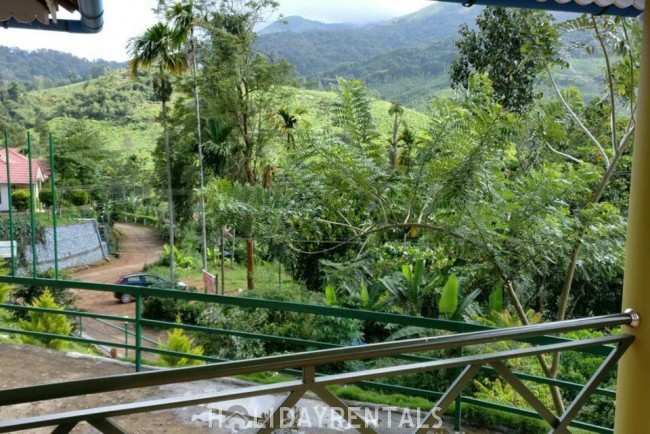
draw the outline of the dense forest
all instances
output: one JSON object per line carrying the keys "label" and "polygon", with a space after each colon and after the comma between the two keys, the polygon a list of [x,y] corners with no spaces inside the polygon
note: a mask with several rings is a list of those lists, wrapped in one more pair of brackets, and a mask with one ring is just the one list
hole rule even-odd
{"label": "dense forest", "polygon": [[[545,12],[494,8],[456,10],[436,4],[412,16],[356,29],[324,29],[256,34],[254,30],[278,5],[275,1],[160,2],[160,21],[129,44],[129,68],[61,88],[27,92],[13,81],[0,89],[0,126],[17,138],[33,131],[41,153],[46,151],[48,131],[55,132],[61,186],[88,190],[95,208],[107,211],[112,219],[138,218],[158,228],[169,244],[163,263],[172,282],[183,267],[205,269],[220,253],[217,241],[227,230],[245,240],[232,255],[247,268],[247,289],[242,295],[492,325],[508,326],[618,312],[620,305],[638,72],[641,31],[638,20],[575,16],[560,21]],[[265,317],[256,309],[178,304],[152,307],[146,314],[174,316],[190,310],[192,324],[343,344],[379,342],[435,334],[431,330],[412,327],[389,327],[361,320],[312,319],[314,327],[302,327],[303,316]],[[529,359],[516,366],[520,372],[585,383],[597,356]],[[254,357],[284,352],[287,348],[227,337],[199,340],[207,352],[219,358]],[[469,386],[468,395],[521,407],[522,403],[510,387],[487,375]],[[290,284],[266,289],[255,284],[254,267],[273,263],[290,276]],[[589,423],[612,426],[613,402],[599,397],[586,406],[580,417]],[[395,380],[396,384],[443,390],[454,378],[424,374]],[[560,413],[574,395],[541,385],[534,396]],[[547,432],[543,425],[517,420],[511,427],[525,433]],[[576,69],[587,64],[588,82]],[[377,95],[394,95],[391,102],[377,100]],[[612,373],[604,386],[615,383]]]}
{"label": "dense forest", "polygon": [[22,82],[25,87],[38,89],[78,82],[91,78],[99,77],[109,71],[124,67],[123,63],[100,60],[91,61],[68,54],[53,50],[42,49],[33,51],[28,51],[0,46],[0,83],[17,82]]}

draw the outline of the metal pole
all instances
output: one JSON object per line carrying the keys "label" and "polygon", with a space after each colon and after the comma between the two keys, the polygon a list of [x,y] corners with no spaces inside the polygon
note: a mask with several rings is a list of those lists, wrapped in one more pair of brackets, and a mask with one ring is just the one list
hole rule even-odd
{"label": "metal pole", "polygon": [[[220,247],[221,265],[221,295],[225,295],[225,269],[224,265],[225,259],[225,254],[224,250],[225,246],[224,239],[224,231],[222,226],[221,231]],[[231,251],[231,259],[234,252],[235,251]]]}
{"label": "metal pole", "polygon": [[33,178],[32,157],[32,151],[31,134],[32,133],[28,132],[28,162],[29,166],[30,200],[30,211],[31,233],[32,257],[33,278],[37,278],[37,264],[36,241],[35,218],[35,203]]}
{"label": "metal pole", "polygon": [[[125,345],[128,345],[128,322],[125,321],[124,324],[125,343]],[[128,347],[125,347],[125,357],[128,357]]]}
{"label": "metal pole", "polygon": [[[462,392],[460,392],[457,397],[455,401],[454,416],[454,431],[460,432],[461,428],[462,418]],[[456,357],[463,357],[463,347],[459,347],[456,352]],[[460,376],[464,369],[460,368],[457,371],[457,375]]]}
{"label": "metal pole", "polygon": [[9,219],[10,236],[11,246],[11,273],[12,277],[15,277],[16,267],[16,259],[14,253],[14,248],[16,241],[15,239],[12,204],[12,198],[10,168],[9,138],[9,133],[5,130],[5,152],[6,158],[7,180],[8,207]]}
{"label": "metal pole", "polygon": [[140,372],[142,363],[142,347],[141,349],[142,341],[142,295],[138,294],[136,297],[135,328],[135,358],[136,372]]}
{"label": "metal pole", "polygon": [[58,222],[56,210],[57,201],[56,200],[55,172],[54,157],[54,145],[53,136],[50,132],[49,138],[50,152],[50,176],[51,182],[52,204],[53,237],[54,249],[54,259],[55,279],[59,280],[58,253],[58,235],[57,228]]}
{"label": "metal pole", "polygon": [[647,224],[650,219],[650,14],[645,13],[638,105],[636,116],[636,129],[633,154],[631,186],[623,294],[623,305],[627,308],[633,308],[641,317],[640,326],[635,329],[624,327],[626,333],[634,334],[636,339],[619,363],[615,423],[615,433],[624,433],[647,432],[650,422],[650,413],[647,406],[650,401],[650,374],[647,369],[650,364],[650,297],[648,293],[648,282],[650,282],[650,229]]}

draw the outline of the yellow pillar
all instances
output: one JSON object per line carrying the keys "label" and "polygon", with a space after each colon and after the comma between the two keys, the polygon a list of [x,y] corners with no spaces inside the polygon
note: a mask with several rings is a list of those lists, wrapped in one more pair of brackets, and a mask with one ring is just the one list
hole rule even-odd
{"label": "yellow pillar", "polygon": [[639,101],[636,117],[636,131],[633,155],[630,202],[623,297],[623,308],[633,308],[641,317],[640,326],[635,329],[625,327],[625,332],[635,334],[637,338],[619,363],[615,425],[615,434],[650,433],[650,14],[645,13],[644,22],[643,50],[640,76]]}

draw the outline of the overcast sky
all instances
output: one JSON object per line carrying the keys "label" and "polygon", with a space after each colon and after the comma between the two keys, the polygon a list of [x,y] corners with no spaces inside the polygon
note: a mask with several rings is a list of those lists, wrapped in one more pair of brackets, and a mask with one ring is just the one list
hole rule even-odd
{"label": "overcast sky", "polygon": [[[80,57],[91,59],[103,58],[102,59],[122,61],[127,60],[126,44],[129,39],[140,34],[157,20],[151,10],[157,0],[106,0],[104,4],[105,10],[105,26],[101,33],[94,35],[74,35],[55,32],[34,31],[11,29],[0,29],[0,45],[16,47],[28,50],[46,48],[69,52]],[[362,23],[381,20],[414,12],[432,3],[427,0],[280,0],[280,12],[285,16],[299,15],[306,18],[326,22],[345,22]]]}

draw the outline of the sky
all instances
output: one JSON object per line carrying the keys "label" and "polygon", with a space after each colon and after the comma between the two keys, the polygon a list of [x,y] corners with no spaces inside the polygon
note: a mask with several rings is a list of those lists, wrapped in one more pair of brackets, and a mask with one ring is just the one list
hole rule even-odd
{"label": "sky", "polygon": [[[77,56],[93,60],[100,59],[119,61],[126,61],[128,57],[126,46],[129,39],[143,33],[145,29],[156,22],[156,18],[151,9],[157,0],[104,0],[105,24],[103,31],[94,35],[74,35],[65,33],[9,29],[0,29],[0,45],[30,50],[45,48],[68,52]],[[430,4],[427,0],[281,0],[279,12],[285,16],[298,15],[309,19],[331,23],[335,22],[362,23],[377,21],[414,12]],[[59,18],[69,18],[60,13]],[[129,11],[128,15],[122,11]]]}

